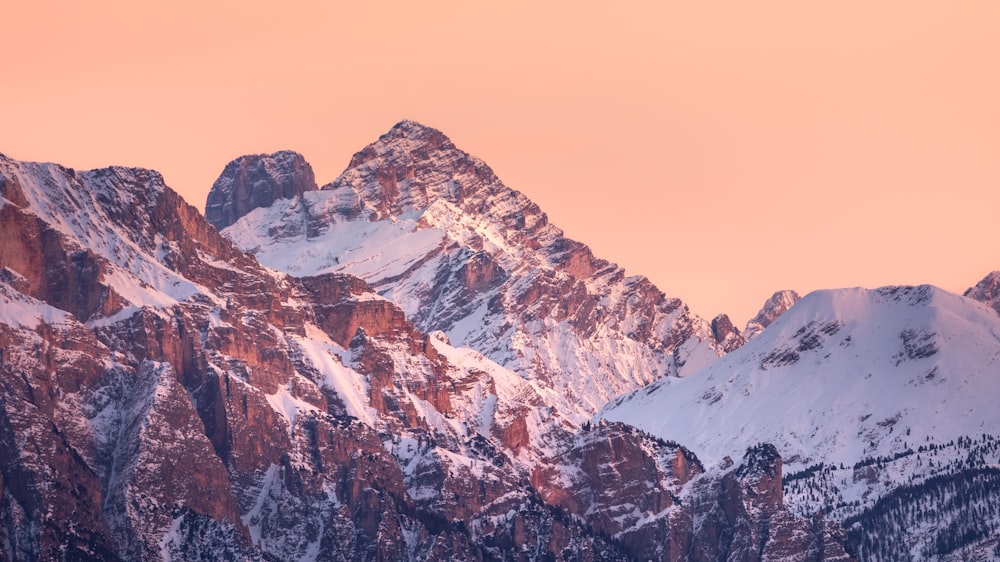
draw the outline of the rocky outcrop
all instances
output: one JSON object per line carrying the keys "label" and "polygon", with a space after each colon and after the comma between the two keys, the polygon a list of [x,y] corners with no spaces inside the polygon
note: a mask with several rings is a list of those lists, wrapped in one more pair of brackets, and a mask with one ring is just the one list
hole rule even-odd
{"label": "rocky outcrop", "polygon": [[783,508],[782,473],[782,460],[776,448],[769,444],[761,444],[747,450],[743,459],[743,463],[735,470],[735,476],[740,480],[742,487],[746,490],[748,509],[755,509],[768,514],[772,514]]}
{"label": "rocky outcrop", "polygon": [[1000,271],[994,271],[989,274],[973,287],[966,290],[963,296],[977,300],[988,305],[1000,314]]}
{"label": "rocky outcrop", "polygon": [[772,445],[757,445],[747,451],[740,465],[719,467],[706,470],[694,454],[678,444],[657,439],[626,424],[603,422],[586,426],[573,446],[532,478],[548,501],[583,519],[601,536],[613,537],[631,559],[675,561],[758,560],[851,560],[844,548],[844,531],[820,518],[798,519],[785,510],[782,494],[781,459]]}
{"label": "rocky outcrop", "polygon": [[207,221],[218,230],[225,228],[254,209],[271,206],[277,199],[289,199],[318,188],[311,165],[300,154],[290,151],[282,151],[271,154],[262,154],[242,156],[229,163],[214,184],[208,195],[205,214]]}
{"label": "rocky outcrop", "polygon": [[720,314],[713,319],[711,323],[712,334],[716,342],[722,350],[728,353],[742,346],[746,341],[743,337],[738,328],[734,326],[729,318],[727,314]]}
{"label": "rocky outcrop", "polygon": [[774,293],[765,303],[757,315],[748,322],[743,332],[743,337],[747,340],[752,339],[758,335],[781,315],[789,309],[802,298],[794,290],[782,290]]}
{"label": "rocky outcrop", "polygon": [[334,341],[343,347],[347,347],[361,329],[366,336],[397,341],[412,341],[418,337],[415,329],[398,307],[386,299],[374,295],[369,286],[359,279],[352,276],[328,274],[322,276],[303,278],[301,281],[314,307],[318,324]]}
{"label": "rocky outcrop", "polygon": [[818,517],[811,519],[796,518],[783,507],[781,491],[781,460],[773,446],[764,444],[748,448],[740,465],[726,468],[694,483],[683,508],[684,514],[674,519],[673,533],[680,536],[680,560],[776,560],[845,561],[854,559],[844,550],[845,533],[839,527]]}
{"label": "rocky outcrop", "polygon": [[670,535],[669,522],[671,516],[683,503],[679,496],[685,485],[705,470],[693,453],[676,444],[652,438],[625,424],[603,423],[592,426],[588,422],[573,446],[535,473],[533,480],[548,501],[585,520],[600,535],[617,539],[631,559],[677,559],[665,556],[677,538]]}

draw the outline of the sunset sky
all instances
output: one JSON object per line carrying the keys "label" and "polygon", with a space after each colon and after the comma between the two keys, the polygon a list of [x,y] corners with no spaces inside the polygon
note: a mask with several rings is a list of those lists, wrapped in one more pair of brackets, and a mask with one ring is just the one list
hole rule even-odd
{"label": "sunset sky", "polygon": [[203,209],[208,189],[228,161],[242,154],[294,149],[311,161],[320,184],[334,180],[356,151],[406,117],[443,130],[458,146],[488,162],[504,182],[534,199],[569,236],[589,244],[597,254],[644,276],[706,318],[725,311],[741,326],[774,290],[931,283],[960,293],[1000,264],[1000,1],[907,1],[509,2],[298,2],[185,2],[6,2],[1,17],[0,152],[17,159],[55,161],[80,170],[114,164],[155,168],[192,204]]}

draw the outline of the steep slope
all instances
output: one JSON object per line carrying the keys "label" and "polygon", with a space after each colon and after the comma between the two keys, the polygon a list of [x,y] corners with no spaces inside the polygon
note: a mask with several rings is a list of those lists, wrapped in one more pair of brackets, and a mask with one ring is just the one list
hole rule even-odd
{"label": "steep slope", "polygon": [[[628,423],[662,437],[686,443],[708,464],[716,463],[741,443],[773,442],[792,474],[786,477],[786,495],[792,509],[801,515],[822,511],[839,520],[859,524],[854,536],[858,542],[887,533],[886,528],[863,527],[863,521],[874,525],[881,505],[877,501],[912,485],[923,492],[906,497],[916,503],[930,500],[932,485],[919,489],[921,483],[991,467],[1000,461],[995,432],[1000,425],[1000,412],[994,405],[995,378],[1000,371],[1000,317],[983,304],[929,286],[821,291],[806,296],[752,341],[696,374],[684,379],[664,379],[643,390],[614,401],[598,416]],[[922,559],[935,548],[924,543],[963,527],[960,501],[950,508],[941,505],[931,534],[925,519],[897,520],[892,527],[900,544],[908,545],[906,552],[869,550],[860,553],[864,559]],[[993,548],[972,540],[963,544],[969,548]],[[1000,523],[995,517],[987,526]]]}
{"label": "steep slope", "polygon": [[[771,524],[751,509],[754,489],[720,475],[693,480],[666,459],[677,457],[677,446],[654,446],[635,431],[614,429],[608,436],[619,449],[648,455],[616,493],[625,501],[648,480],[694,501],[692,508],[665,503],[637,506],[638,518],[660,521],[677,514],[719,522],[707,529],[686,524],[668,528],[670,535],[640,533],[620,542],[611,526],[594,529],[574,506],[590,505],[596,484],[581,485],[555,501],[559,479],[574,467],[599,467],[606,449],[589,434],[580,438],[570,421],[551,406],[553,394],[471,350],[451,347],[443,333],[420,333],[399,308],[354,276],[328,273],[296,279],[267,269],[234,248],[152,171],[120,168],[78,172],[55,165],[19,162],[0,157],[0,560],[348,559],[353,560],[422,559],[625,560],[670,544],[697,544],[705,532],[726,552],[734,545],[761,553],[740,529]],[[792,551],[816,559],[836,559],[843,551],[816,549],[817,542],[838,545],[836,533],[816,527]],[[621,510],[623,501],[613,501],[605,509]]]}
{"label": "steep slope", "polygon": [[[299,276],[336,272],[361,276],[386,298],[398,304],[421,331],[443,331],[455,345],[470,347],[555,394],[553,406],[576,423],[581,423],[609,399],[666,375],[687,374],[717,358],[723,351],[707,322],[691,314],[682,302],[667,297],[643,277],[626,277],[622,268],[593,256],[588,247],[565,237],[533,202],[503,184],[485,163],[456,148],[442,132],[405,120],[355,155],[342,175],[322,189],[275,202],[270,208],[251,211],[223,233],[267,266]],[[216,185],[228,183],[229,167]],[[223,196],[214,192],[209,197],[213,202]]]}

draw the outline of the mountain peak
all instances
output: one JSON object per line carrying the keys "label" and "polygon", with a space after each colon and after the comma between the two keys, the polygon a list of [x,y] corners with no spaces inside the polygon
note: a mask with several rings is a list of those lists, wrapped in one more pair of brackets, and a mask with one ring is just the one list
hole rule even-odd
{"label": "mountain peak", "polygon": [[349,164],[348,169],[356,168],[377,159],[392,162],[400,162],[411,166],[414,161],[424,161],[433,156],[437,150],[453,151],[458,156],[469,157],[465,153],[458,150],[447,136],[438,130],[415,121],[403,120],[394,125],[389,131],[380,136],[378,140],[370,144],[355,154]]}
{"label": "mountain peak", "polygon": [[738,329],[732,323],[727,314],[718,314],[711,322],[711,328],[714,339],[726,353],[733,351],[744,344],[745,340]]}
{"label": "mountain peak", "polygon": [[1000,270],[990,273],[974,286],[963,293],[965,297],[975,299],[988,305],[1000,314]]}
{"label": "mountain peak", "polygon": [[774,293],[764,304],[762,308],[755,317],[749,321],[744,329],[743,335],[746,340],[750,340],[760,334],[764,329],[801,299],[800,295],[793,290],[779,290]]}
{"label": "mountain peak", "polygon": [[[595,256],[585,244],[568,239],[527,196],[504,184],[487,164],[457,147],[439,131],[412,121],[403,121],[355,154],[347,170],[318,192],[304,195],[301,202],[277,202],[267,212],[253,213],[226,230],[225,235],[269,267],[299,276],[336,272],[362,276],[382,296],[397,303],[424,332],[443,331],[455,345],[469,347],[545,388],[554,389],[557,409],[577,424],[590,417],[607,399],[669,374],[684,375],[717,358],[724,349],[713,337],[708,323],[692,314],[678,299],[669,299],[646,279],[626,277],[624,270]],[[730,322],[719,319],[719,333],[730,348],[741,343]]]}
{"label": "mountain peak", "polygon": [[382,135],[382,138],[406,138],[417,139],[426,138],[432,136],[445,136],[440,131],[413,120],[404,119],[393,126],[386,134]]}
{"label": "mountain peak", "polygon": [[269,154],[244,155],[231,161],[214,184],[208,195],[205,214],[206,218],[216,229],[220,230],[234,223],[240,218],[256,208],[271,206],[276,200],[290,198],[318,189],[311,165],[297,152],[285,150]]}
{"label": "mountain peak", "polygon": [[498,190],[508,190],[485,163],[456,147],[446,135],[435,129],[413,121],[405,120],[398,123],[375,141],[354,154],[346,171],[322,190],[346,189],[355,192],[380,219],[409,212],[426,210],[433,202],[440,200],[456,203],[475,193],[485,196]]}

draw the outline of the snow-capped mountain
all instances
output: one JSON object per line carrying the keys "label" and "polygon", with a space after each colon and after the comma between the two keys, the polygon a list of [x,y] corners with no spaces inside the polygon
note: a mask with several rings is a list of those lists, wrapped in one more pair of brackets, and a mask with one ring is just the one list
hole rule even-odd
{"label": "snow-capped mountain", "polygon": [[[217,560],[442,560],[629,560],[649,555],[666,560],[718,560],[738,552],[741,559],[846,559],[841,532],[819,521],[796,518],[782,507],[780,458],[749,451],[738,466],[706,470],[690,451],[616,423],[577,429],[573,416],[554,407],[566,398],[470,349],[451,346],[445,333],[422,333],[400,308],[359,278],[339,272],[295,277],[264,267],[226,240],[152,171],[118,167],[80,173],[57,165],[19,162],[0,155],[0,560]],[[245,178],[281,176],[283,171],[247,164]],[[655,502],[640,494],[652,485]],[[276,189],[256,201],[281,197]]]}
{"label": "snow-capped mountain", "polygon": [[[526,196],[504,185],[484,162],[456,148],[442,132],[405,120],[353,157],[347,169],[330,184],[249,212],[222,232],[236,244],[269,267],[297,276],[334,272],[352,274],[367,280],[379,294],[397,304],[421,331],[443,331],[454,345],[470,347],[554,394],[551,404],[576,424],[584,421],[613,396],[638,388],[663,376],[689,374],[737,345],[715,340],[709,323],[691,313],[680,300],[668,298],[644,277],[627,277],[620,267],[594,256],[586,245],[566,238]],[[239,183],[233,163],[223,173],[209,197],[209,204],[232,208],[250,208],[229,200],[246,191],[228,187]],[[275,158],[261,155],[258,159],[271,163]]]}
{"label": "snow-capped mountain", "polygon": [[[945,559],[955,544],[992,552],[1000,515],[985,515],[972,526],[963,514],[968,498],[952,496],[956,503],[937,506],[935,518],[895,519],[895,544],[885,537],[887,531],[872,526],[897,494],[905,498],[905,512],[943,486],[970,485],[1000,464],[996,431],[1000,426],[1000,411],[995,405],[996,380],[1000,372],[1000,317],[985,304],[929,286],[817,291],[805,297],[744,346],[688,378],[665,378],[642,390],[612,401],[598,417],[628,423],[652,434],[685,443],[708,465],[719,462],[744,443],[772,443],[787,465],[785,494],[792,510],[804,515],[820,511],[848,524],[862,559]],[[987,495],[995,500],[1000,490],[987,480]],[[966,531],[970,540],[952,540]]]}
{"label": "snow-capped mountain", "polygon": [[546,449],[538,434],[559,435],[550,409],[529,382],[468,350],[457,350],[416,330],[400,310],[356,278],[336,274],[296,279],[267,270],[224,240],[153,171],[119,168],[78,173],[56,165],[23,163],[0,157],[0,366],[3,375],[0,508],[5,560],[55,558],[68,548],[70,558],[133,559],[248,558],[313,559],[317,556],[359,558],[432,552],[441,536],[457,542],[443,552],[470,559],[481,549],[534,549],[505,529],[480,528],[473,544],[468,530],[442,528],[443,513],[472,524],[512,509],[534,513],[523,524],[561,548],[603,551],[602,539],[588,534],[577,524],[553,521],[515,458],[541,455]]}
{"label": "snow-capped mountain", "polygon": [[503,185],[485,164],[454,147],[440,131],[404,121],[360,152],[338,179],[319,190],[307,161],[293,151],[242,157],[229,164],[209,196],[208,214],[223,236],[151,171],[118,167],[89,171],[0,159],[0,560],[43,559],[169,560],[194,559],[851,560],[983,560],[1000,558],[1000,420],[990,392],[1000,371],[999,274],[992,273],[961,297],[929,286],[774,294],[741,333],[724,314],[707,323],[639,277],[631,277],[562,234],[529,199]]}

